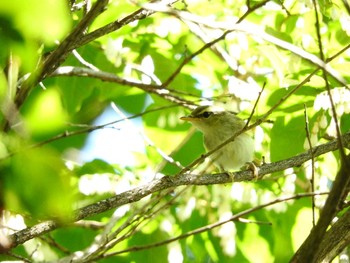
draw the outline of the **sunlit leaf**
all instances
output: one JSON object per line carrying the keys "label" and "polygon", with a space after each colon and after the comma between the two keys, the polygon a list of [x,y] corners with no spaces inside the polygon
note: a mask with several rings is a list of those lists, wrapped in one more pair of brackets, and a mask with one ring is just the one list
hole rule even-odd
{"label": "sunlit leaf", "polygon": [[306,137],[305,130],[305,122],[303,116],[295,116],[292,120],[287,120],[282,117],[278,117],[275,121],[273,127],[271,131],[271,161],[276,161],[284,159],[295,155],[303,152],[303,148],[304,138]]}

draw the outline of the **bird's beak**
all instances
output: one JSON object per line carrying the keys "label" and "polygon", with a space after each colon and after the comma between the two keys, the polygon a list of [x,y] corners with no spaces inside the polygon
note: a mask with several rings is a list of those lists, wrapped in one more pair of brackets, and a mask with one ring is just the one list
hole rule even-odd
{"label": "bird's beak", "polygon": [[184,116],[179,118],[182,120],[185,121],[191,121],[195,118],[188,116]]}

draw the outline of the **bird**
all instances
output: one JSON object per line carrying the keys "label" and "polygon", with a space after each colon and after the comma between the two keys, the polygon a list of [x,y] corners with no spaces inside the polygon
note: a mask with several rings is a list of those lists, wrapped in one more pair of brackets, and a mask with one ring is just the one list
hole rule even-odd
{"label": "bird", "polygon": [[[207,151],[211,151],[243,129],[246,123],[233,112],[225,110],[223,107],[213,106],[197,106],[188,116],[184,116],[179,119],[192,123],[191,124],[203,133],[204,141],[204,145]],[[253,162],[254,158],[254,140],[247,132],[243,132],[236,137],[235,139],[216,151],[211,155],[209,156],[212,161],[222,172],[226,172],[233,179],[232,171],[238,170],[247,165],[251,168],[255,176],[256,168]]]}

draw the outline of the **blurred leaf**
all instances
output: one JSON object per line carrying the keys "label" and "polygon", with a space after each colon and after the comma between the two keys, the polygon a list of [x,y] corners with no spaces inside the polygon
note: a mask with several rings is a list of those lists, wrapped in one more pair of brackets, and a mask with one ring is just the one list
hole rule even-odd
{"label": "blurred leaf", "polygon": [[58,131],[60,131],[66,124],[68,117],[62,105],[60,95],[56,88],[50,88],[40,94],[32,104],[31,107],[24,117],[26,122],[26,125],[34,137],[43,135],[48,134],[53,134]]}
{"label": "blurred leaf", "polygon": [[71,216],[72,208],[72,195],[70,187],[70,178],[71,174],[65,166],[57,153],[47,148],[27,150],[17,154],[11,158],[10,166],[2,176],[5,186],[5,201],[8,209],[19,212],[27,211],[34,217],[39,217],[54,218],[65,221]]}
{"label": "blurred leaf", "polygon": [[292,43],[292,39],[291,39],[290,35],[280,31],[276,31],[276,30],[270,27],[266,27],[265,32],[279,39],[283,40],[287,42]]}
{"label": "blurred leaf", "polygon": [[0,103],[3,103],[3,100],[8,88],[7,83],[6,77],[5,76],[3,72],[1,70],[0,75]]}
{"label": "blurred leaf", "polygon": [[[153,262],[158,263],[156,262],[162,263],[167,261],[168,254],[168,250],[167,246],[160,246],[141,251],[143,253],[135,253],[133,252],[128,254],[128,259],[130,263],[130,261],[139,262]],[[167,235],[158,228],[158,229],[151,234],[139,233],[131,238],[128,243],[128,247],[144,245],[150,244],[157,240],[163,240],[167,238]]]}
{"label": "blurred leaf", "polygon": [[282,88],[278,89],[271,93],[267,103],[271,106],[274,106],[280,102],[280,106],[274,112],[282,111],[284,113],[291,113],[299,111],[304,109],[304,104],[308,107],[313,106],[314,100],[316,95],[320,93],[320,90],[312,87],[305,86],[298,90],[291,96],[289,100],[286,101],[282,99],[295,87],[292,86],[286,89]]}
{"label": "blurred leaf", "polygon": [[42,40],[46,43],[52,44],[55,40],[62,38],[67,32],[70,26],[70,22],[67,3],[64,1],[48,1],[32,0],[28,1],[22,0],[17,0],[19,1],[4,3],[6,2],[0,2],[0,13],[9,17],[12,17],[14,26],[19,29],[26,38],[34,38]]}
{"label": "blurred leaf", "polygon": [[85,248],[92,242],[94,238],[96,233],[93,229],[83,228],[69,228],[64,230],[64,231],[60,229],[54,232],[53,234],[53,238],[62,246],[72,251],[74,251],[81,250]]}
{"label": "blurred leaf", "polygon": [[285,32],[288,34],[292,33],[296,27],[298,19],[299,19],[299,16],[295,15],[291,15],[289,16],[288,16],[285,22]]}
{"label": "blurred leaf", "polygon": [[24,41],[23,37],[19,31],[14,27],[13,22],[8,16],[0,16],[0,42],[4,44],[7,43],[9,47],[11,43],[12,42],[19,42],[19,43]]}

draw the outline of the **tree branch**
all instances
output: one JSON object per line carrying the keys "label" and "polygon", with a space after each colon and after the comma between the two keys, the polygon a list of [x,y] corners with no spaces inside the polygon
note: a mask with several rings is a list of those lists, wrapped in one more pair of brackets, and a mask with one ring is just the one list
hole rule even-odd
{"label": "tree branch", "polygon": [[[54,71],[65,59],[71,51],[88,43],[102,36],[117,30],[126,25],[134,21],[143,19],[155,13],[155,11],[147,10],[142,8],[120,20],[115,21],[88,34],[85,34],[87,28],[98,15],[103,12],[105,7],[108,3],[108,0],[98,0],[95,4],[66,38],[60,44],[45,60],[41,66],[39,66],[37,70],[31,74],[29,78],[24,81],[16,95],[15,101],[18,108],[22,105],[27,96],[33,87],[34,87],[48,75]],[[166,0],[165,3],[170,4],[177,2],[179,0]],[[8,128],[5,124],[5,130]]]}
{"label": "tree branch", "polygon": [[[316,256],[320,251],[320,240],[323,240],[326,231],[336,214],[339,210],[340,201],[346,196],[345,193],[346,189],[349,184],[350,180],[349,172],[350,170],[349,168],[350,154],[346,159],[342,161],[342,166],[335,179],[331,190],[324,206],[322,210],[318,221],[315,227],[312,228],[311,232],[307,238],[304,242],[300,247],[291,260],[291,262],[295,263],[300,262],[320,262],[316,260]],[[338,138],[335,144],[339,145]],[[344,145],[348,145],[347,141]]]}
{"label": "tree branch", "polygon": [[51,74],[52,77],[57,76],[68,76],[87,77],[99,79],[103,81],[106,81],[121,84],[119,85],[127,86],[136,87],[146,92],[156,94],[164,99],[176,104],[183,105],[193,105],[193,103],[189,101],[175,95],[171,94],[171,90],[168,89],[161,85],[145,84],[141,82],[134,79],[133,80],[129,80],[121,78],[112,73],[100,71],[93,70],[88,68],[67,66],[63,66],[65,67],[60,67]]}
{"label": "tree branch", "polygon": [[[316,225],[312,229],[310,234],[295,254],[291,260],[291,262],[319,262],[316,257],[320,250],[320,240],[324,240],[324,237],[328,228],[336,214],[339,211],[340,203],[345,196],[346,189],[350,182],[350,155],[346,157],[343,146],[344,147],[342,139],[338,120],[336,111],[331,93],[326,70],[323,67],[323,77],[325,81],[326,89],[328,93],[331,105],[332,113],[335,123],[340,154],[341,168],[336,177],[333,183],[331,191],[321,212],[320,217]],[[320,59],[324,61],[323,45],[320,31],[321,31],[319,22],[318,7],[315,0],[313,0],[316,22],[315,23],[320,55]]]}
{"label": "tree branch", "polygon": [[[160,179],[154,180],[147,184],[122,193],[82,208],[77,210],[73,220],[71,221],[77,221],[121,206],[127,204],[139,201],[141,199],[151,194],[162,190],[185,185],[201,185],[224,184],[228,184],[232,182],[230,177],[225,173],[219,173],[217,174],[207,174],[203,175],[191,174],[182,174],[175,176],[165,176]],[[313,148],[313,153],[308,151],[294,157],[276,162],[275,163],[265,164],[259,168],[259,175],[261,179],[265,175],[284,170],[288,168],[299,166],[313,157],[319,156],[328,152],[333,151],[338,149],[338,144],[336,140],[332,141]],[[33,238],[51,231],[59,227],[59,224],[51,220],[52,221],[43,222],[15,233],[10,236],[12,242],[11,246],[15,247]],[[235,182],[248,181],[252,180],[255,178],[250,170],[246,170],[235,173]],[[343,136],[343,141],[345,145],[350,145],[350,131]]]}
{"label": "tree branch", "polygon": [[18,108],[23,103],[28,94],[34,86],[44,78],[48,74],[55,70],[59,65],[66,57],[72,49],[71,47],[79,40],[84,33],[86,29],[99,14],[103,11],[105,7],[108,3],[108,0],[99,0],[93,7],[72,31],[62,42],[45,60],[42,65],[38,68],[36,72],[32,73],[31,75],[23,84],[16,95],[15,102]]}
{"label": "tree branch", "polygon": [[[110,33],[118,30],[122,27],[131,23],[137,20],[142,20],[155,13],[156,11],[141,8],[129,15],[119,20],[117,20],[102,27],[82,37],[72,48],[73,49],[79,47]],[[174,3],[178,2],[178,0],[163,0],[162,3],[166,5],[170,5]]]}
{"label": "tree branch", "polygon": [[318,253],[315,254],[314,259],[315,262],[331,262],[336,256],[340,254],[340,252],[348,246],[350,242],[350,210],[348,210],[326,233],[322,239],[320,243]]}

